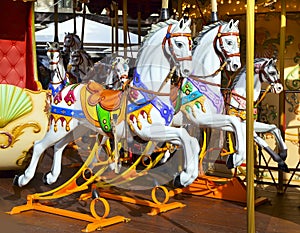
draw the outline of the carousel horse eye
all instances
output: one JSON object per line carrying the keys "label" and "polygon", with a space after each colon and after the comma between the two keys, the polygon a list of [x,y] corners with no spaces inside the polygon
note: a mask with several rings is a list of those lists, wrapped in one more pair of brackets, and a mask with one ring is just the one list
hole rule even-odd
{"label": "carousel horse eye", "polygon": [[184,45],[180,42],[175,42],[175,43],[178,48],[182,48],[183,46]]}
{"label": "carousel horse eye", "polygon": [[226,43],[230,46],[232,46],[233,45],[233,41],[231,40],[226,40]]}

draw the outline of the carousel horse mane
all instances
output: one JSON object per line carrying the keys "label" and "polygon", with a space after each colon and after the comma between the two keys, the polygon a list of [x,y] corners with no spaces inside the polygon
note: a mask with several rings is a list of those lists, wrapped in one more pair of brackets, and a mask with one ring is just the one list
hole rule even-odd
{"label": "carousel horse mane", "polygon": [[203,28],[199,33],[194,39],[193,41],[194,41],[192,48],[192,51],[194,51],[196,47],[200,44],[203,39],[203,38],[208,32],[217,27],[223,25],[227,24],[227,22],[223,21],[218,21],[211,24],[207,25],[206,24]]}
{"label": "carousel horse mane", "polygon": [[137,56],[137,61],[141,55],[141,54],[146,46],[145,46],[150,39],[152,38],[153,34],[154,34],[161,29],[167,26],[178,22],[178,21],[171,19],[170,19],[166,21],[159,22],[156,24],[152,24],[151,28],[148,32],[144,37],[139,50]]}

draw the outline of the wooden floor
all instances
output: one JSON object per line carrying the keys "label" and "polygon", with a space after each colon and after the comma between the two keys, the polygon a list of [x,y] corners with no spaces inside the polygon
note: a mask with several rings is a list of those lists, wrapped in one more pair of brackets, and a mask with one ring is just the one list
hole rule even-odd
{"label": "wooden floor", "polygon": [[[242,204],[225,201],[204,197],[181,194],[170,199],[170,202],[179,201],[187,206],[153,216],[148,215],[150,208],[148,207],[136,205],[109,200],[110,208],[110,212],[109,217],[117,216],[123,216],[132,220],[125,223],[119,223],[102,229],[103,232],[115,233],[145,233],[164,232],[187,233],[213,233],[232,232],[240,233],[247,232],[247,212]],[[16,171],[0,171],[0,220],[1,232],[10,233],[22,233],[26,232],[39,233],[78,233],[87,226],[88,222],[73,219],[37,211],[28,211],[13,215],[6,214],[14,207],[20,205],[25,204],[27,195],[52,189],[58,185],[45,186],[41,181],[45,167],[49,166],[50,156],[46,154],[43,161],[44,165],[40,165],[34,179],[25,188],[17,188],[11,185]],[[269,198],[268,202],[256,207],[255,218],[255,226],[256,232],[261,233],[277,232],[280,233],[300,233],[300,190],[295,188],[288,188],[287,192],[283,195],[278,194],[274,186],[265,186],[256,187],[256,197],[262,196]],[[74,195],[56,200],[50,204],[55,207],[76,211],[82,213],[88,213],[88,206],[81,202],[76,201],[78,196]],[[61,183],[68,179],[75,170],[68,166],[72,161],[64,158],[62,174],[59,181]],[[133,193],[131,191],[131,195],[145,195],[145,192],[141,193],[137,192]]]}

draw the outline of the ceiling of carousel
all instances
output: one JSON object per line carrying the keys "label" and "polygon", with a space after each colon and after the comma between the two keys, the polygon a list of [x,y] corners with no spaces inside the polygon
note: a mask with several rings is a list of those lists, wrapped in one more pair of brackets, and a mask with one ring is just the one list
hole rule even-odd
{"label": "ceiling of carousel", "polygon": [[[170,14],[178,14],[178,4],[182,3],[182,9],[183,13],[187,11],[190,17],[195,18],[210,17],[211,11],[211,0],[169,0],[169,4]],[[141,12],[141,18],[144,19],[148,18],[151,14],[155,13],[160,14],[162,4],[162,0],[150,0],[146,1],[136,0],[127,0],[127,12],[129,16],[134,19],[138,18],[138,12]],[[218,6],[218,15],[230,15],[245,14],[246,8],[247,0],[217,0]],[[118,9],[123,10],[123,0],[89,0],[89,3],[87,4],[88,8],[91,13],[100,14],[105,8],[110,9],[113,2],[118,4]],[[255,0],[255,9],[257,13],[261,13],[272,12],[281,10],[281,0]],[[286,4],[286,11],[300,11],[300,1],[296,0],[288,0]]]}

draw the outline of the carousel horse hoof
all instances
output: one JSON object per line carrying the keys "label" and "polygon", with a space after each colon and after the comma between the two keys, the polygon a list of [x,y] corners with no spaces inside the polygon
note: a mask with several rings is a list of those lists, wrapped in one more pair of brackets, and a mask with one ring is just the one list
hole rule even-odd
{"label": "carousel horse hoof", "polygon": [[15,176],[13,180],[13,184],[14,186],[18,186],[19,188],[19,184],[18,181],[20,176],[19,175],[15,175]]}
{"label": "carousel horse hoof", "polygon": [[226,165],[228,169],[230,169],[234,168],[233,157],[233,155],[232,154],[228,156],[226,161]]}
{"label": "carousel horse hoof", "polygon": [[47,181],[47,176],[50,172],[51,174],[50,170],[49,172],[45,173],[42,178],[43,183],[46,185],[50,185]]}
{"label": "carousel horse hoof", "polygon": [[182,188],[185,187],[181,184],[180,179],[180,175],[178,175],[174,178],[173,185],[175,188]]}
{"label": "carousel horse hoof", "polygon": [[287,173],[291,172],[290,171],[287,165],[285,164],[287,163],[282,163],[284,164],[278,164],[278,169]]}
{"label": "carousel horse hoof", "polygon": [[279,153],[280,158],[285,161],[287,157],[287,149],[285,149]]}

